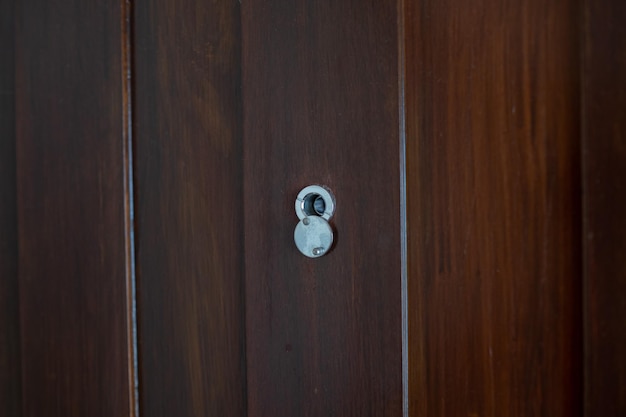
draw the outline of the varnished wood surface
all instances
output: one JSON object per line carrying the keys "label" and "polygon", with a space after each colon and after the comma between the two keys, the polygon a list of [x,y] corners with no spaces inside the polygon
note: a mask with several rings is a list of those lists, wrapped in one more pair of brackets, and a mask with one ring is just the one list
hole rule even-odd
{"label": "varnished wood surface", "polygon": [[404,1],[406,73],[409,339],[409,408],[411,416],[445,417],[454,416],[580,416],[582,408],[581,263],[579,116],[579,10],[576,2],[527,0],[515,2],[488,0],[476,1]]}
{"label": "varnished wood surface", "polygon": [[[401,314],[397,48],[396,3],[392,2],[330,1],[242,1],[244,141],[244,190],[248,395],[249,417],[324,416],[402,416],[401,353]],[[337,233],[334,250],[321,258],[309,259],[298,252],[292,238],[297,221],[293,206],[299,190],[310,184],[325,184],[335,193],[337,208],[331,222]]]}
{"label": "varnished wood surface", "polygon": [[128,289],[129,281],[126,248],[124,153],[123,72],[122,68],[123,14],[120,2],[45,1],[27,0],[16,3],[16,72],[17,186],[22,377],[24,417],[131,416],[132,386],[129,332]]}
{"label": "varnished wood surface", "polygon": [[154,0],[136,3],[134,11],[135,100],[137,261],[141,411],[144,416],[207,416],[240,417],[245,415],[246,403],[243,280],[243,236],[240,49],[240,18],[238,1]]}
{"label": "varnished wood surface", "polygon": [[585,334],[585,416],[626,416],[626,122],[626,24],[626,5],[619,0],[586,1],[584,3],[583,62],[583,133],[582,137],[584,214]]}
{"label": "varnished wood surface", "polygon": [[0,1],[0,150],[0,415],[6,417],[21,417],[21,397],[19,342],[18,291],[17,258],[17,219],[16,194],[15,118],[14,95],[15,95],[14,52],[15,33],[14,28],[14,0]]}
{"label": "varnished wood surface", "polygon": [[[285,1],[213,2],[157,0],[135,4],[132,50],[128,3],[26,0],[0,2],[0,404],[1,416],[135,416],[132,336],[133,273],[130,110],[134,111],[136,223],[141,414],[148,416],[402,416],[400,215],[399,112],[406,118],[408,230],[409,416],[620,416],[626,413],[626,326],[626,264],[625,131],[626,87],[626,8],[614,0],[567,2],[481,0],[470,5],[459,1],[377,2]],[[303,185],[326,184],[337,195],[336,246],[325,258],[304,258],[293,245],[294,198]],[[402,56],[396,56],[399,21]]]}

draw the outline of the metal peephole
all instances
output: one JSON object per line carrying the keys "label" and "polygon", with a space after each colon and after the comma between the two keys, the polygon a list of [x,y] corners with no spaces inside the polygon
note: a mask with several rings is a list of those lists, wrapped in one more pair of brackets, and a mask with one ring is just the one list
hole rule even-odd
{"label": "metal peephole", "polygon": [[311,258],[317,258],[329,252],[332,246],[334,237],[333,230],[328,221],[333,216],[335,208],[335,198],[329,189],[325,187],[317,185],[310,185],[300,191],[295,202],[295,210],[296,214],[300,220],[295,229],[294,234],[294,240],[297,247],[302,254]]}

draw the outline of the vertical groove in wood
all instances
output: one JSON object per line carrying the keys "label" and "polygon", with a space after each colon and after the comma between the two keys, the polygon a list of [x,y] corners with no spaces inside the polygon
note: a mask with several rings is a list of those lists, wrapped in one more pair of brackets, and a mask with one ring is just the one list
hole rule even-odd
{"label": "vertical groove in wood", "polygon": [[24,416],[129,416],[132,412],[129,382],[128,297],[128,255],[126,250],[124,130],[122,65],[123,55],[120,49],[123,35],[121,2],[96,2],[27,0],[18,2],[16,17],[16,90],[17,168],[21,352]]}
{"label": "vertical groove in wood", "polygon": [[582,59],[583,101],[582,109],[583,129],[582,135],[583,163],[584,227],[583,231],[585,291],[585,416],[626,416],[626,288],[626,24],[626,3],[616,0],[589,1],[584,0],[583,49]]}
{"label": "vertical groove in wood", "polygon": [[132,83],[133,69],[132,56],[133,48],[132,7],[131,0],[119,0],[121,5],[121,23],[122,33],[120,46],[122,59],[121,71],[122,89],[123,158],[124,208],[124,235],[126,263],[126,280],[127,303],[126,309],[127,317],[127,354],[129,366],[128,379],[128,384],[131,413],[131,417],[139,417],[138,366],[136,296],[136,272],[134,235],[135,237],[134,210],[134,176],[133,145],[133,123],[132,116],[133,96]]}
{"label": "vertical groove in wood", "polygon": [[243,283],[242,124],[241,116],[240,11],[238,1],[152,0],[135,3],[134,15],[134,106],[136,175],[137,271],[141,414],[148,416],[208,416],[241,417],[246,413],[245,342]]}
{"label": "vertical groove in wood", "polygon": [[[402,339],[398,117],[397,12],[396,1],[262,1],[242,1],[244,141],[244,178],[247,346],[249,406],[249,417],[324,416],[402,416]],[[331,252],[317,259],[307,258],[297,250],[292,237],[298,221],[293,207],[298,192],[309,184],[325,184],[335,193],[337,210],[330,222],[336,231],[336,243]]]}
{"label": "vertical groove in wood", "polygon": [[0,177],[0,415],[8,417],[21,417],[21,383],[19,343],[18,286],[17,263],[17,231],[16,186],[15,123],[15,72],[14,45],[15,41],[14,18],[15,1],[10,0],[0,2]]}
{"label": "vertical groove in wood", "polygon": [[407,40],[405,29],[405,10],[406,6],[404,0],[397,0],[398,69],[398,91],[399,135],[398,139],[399,145],[399,159],[400,205],[399,209],[400,219],[400,253],[401,265],[400,269],[401,279],[402,348],[402,375],[403,417],[409,417],[409,334],[408,311],[409,307],[408,288],[408,239],[407,186],[407,162],[406,109],[406,44]]}
{"label": "vertical groove in wood", "polygon": [[411,416],[578,416],[581,412],[581,326],[579,110],[579,8],[576,2],[527,0],[515,2],[484,0],[477,2],[423,0],[405,4],[406,74],[409,340],[409,408]]}

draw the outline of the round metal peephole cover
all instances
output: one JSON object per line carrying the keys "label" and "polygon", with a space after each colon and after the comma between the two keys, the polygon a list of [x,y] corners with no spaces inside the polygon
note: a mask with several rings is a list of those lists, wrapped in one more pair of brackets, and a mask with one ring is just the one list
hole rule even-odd
{"label": "round metal peephole cover", "polygon": [[306,217],[320,217],[326,220],[330,219],[334,213],[335,207],[335,199],[329,189],[319,185],[311,185],[302,189],[298,195],[295,204],[295,211],[300,221]]}
{"label": "round metal peephole cover", "polygon": [[294,240],[299,251],[304,255],[310,258],[314,258],[321,257],[329,251],[333,242],[333,230],[326,220],[318,216],[310,216],[301,220],[296,227],[294,233]]}

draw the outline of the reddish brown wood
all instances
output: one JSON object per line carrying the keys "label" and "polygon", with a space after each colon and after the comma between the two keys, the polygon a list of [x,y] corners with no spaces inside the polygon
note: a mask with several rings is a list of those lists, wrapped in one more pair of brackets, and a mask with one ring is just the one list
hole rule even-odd
{"label": "reddish brown wood", "polygon": [[508,2],[489,0],[476,1],[404,1],[406,71],[409,342],[410,416],[581,416],[581,302],[579,152],[579,10],[577,2],[530,0]]}
{"label": "reddish brown wood", "polygon": [[243,238],[240,46],[239,1],[155,0],[135,3],[135,121],[136,155],[138,300],[142,414],[149,416],[244,416],[246,406],[243,283]]}
{"label": "reddish brown wood", "polygon": [[14,25],[14,0],[0,2],[0,164],[0,415],[7,417],[17,417],[21,415],[21,397],[19,339],[17,249],[16,168],[15,141],[15,111],[14,100],[15,96],[14,49],[15,38]]}
{"label": "reddish brown wood", "polygon": [[121,2],[102,2],[29,0],[17,2],[16,25],[16,92],[18,227],[22,374],[24,416],[131,416],[133,407],[131,349],[129,337],[129,296],[128,215],[125,192],[125,134],[123,54],[122,45],[125,38],[124,9]]}
{"label": "reddish brown wood", "polygon": [[[401,352],[401,314],[397,47],[396,2],[331,1],[242,1],[244,124],[244,193],[248,389],[248,416],[398,416],[402,415]],[[337,209],[332,221],[338,237],[334,249],[322,258],[310,259],[299,253],[292,239],[297,220],[293,202],[302,187],[316,183],[326,185],[336,194]]]}
{"label": "reddish brown wood", "polygon": [[585,296],[585,416],[626,416],[626,162],[626,24],[626,4],[617,0],[588,1],[584,1],[583,71],[583,141],[584,250]]}

